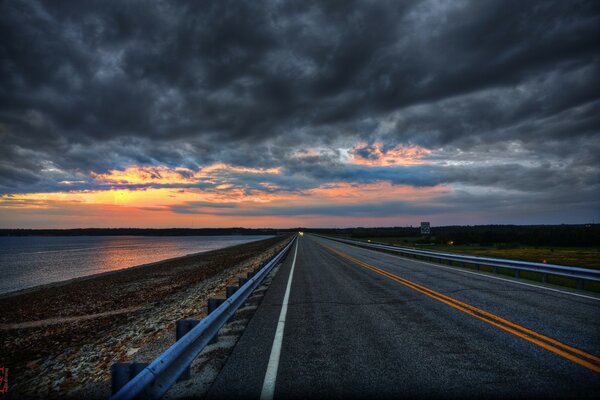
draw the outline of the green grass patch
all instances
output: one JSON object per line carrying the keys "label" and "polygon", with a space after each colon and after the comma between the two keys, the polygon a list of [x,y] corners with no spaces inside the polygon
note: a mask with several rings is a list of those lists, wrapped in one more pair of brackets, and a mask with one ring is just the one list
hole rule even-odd
{"label": "green grass patch", "polygon": [[478,256],[500,258],[524,261],[536,262],[568,266],[575,266],[587,268],[600,269],[600,247],[575,247],[525,246],[517,244],[500,244],[488,246],[472,245],[417,245],[414,238],[407,238],[379,237],[377,238],[365,239],[364,241],[371,240],[372,243],[377,243],[411,247],[423,250],[439,251]]}
{"label": "green grass patch", "polygon": [[[571,266],[595,269],[600,269],[600,247],[542,247],[524,246],[517,244],[506,244],[486,246],[474,245],[419,245],[415,242],[421,238],[376,237],[370,239],[366,238],[359,240],[366,242],[415,248],[421,250],[446,252],[451,253],[525,261]],[[572,288],[577,288],[577,279],[567,277],[548,275],[546,283]],[[544,281],[543,274],[533,271],[520,271],[520,278],[540,282]],[[584,281],[583,289],[595,292],[600,292],[600,282]],[[498,267],[496,273],[500,275],[514,277],[516,273],[514,269]],[[455,266],[462,266],[469,269],[476,270],[478,265],[467,263],[461,265],[457,261],[449,264]],[[495,268],[479,264],[479,271],[493,273]],[[433,262],[427,258],[419,257],[417,259]],[[448,261],[442,264],[449,265]]]}

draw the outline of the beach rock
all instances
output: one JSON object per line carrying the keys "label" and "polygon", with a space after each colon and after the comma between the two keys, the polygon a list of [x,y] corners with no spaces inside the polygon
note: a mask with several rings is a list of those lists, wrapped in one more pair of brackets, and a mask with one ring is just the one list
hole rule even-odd
{"label": "beach rock", "polygon": [[62,385],[65,380],[65,379],[64,375],[63,377],[56,379],[52,385],[55,389]]}
{"label": "beach rock", "polygon": [[131,348],[126,351],[126,356],[129,357],[136,353],[139,349],[140,348]]}

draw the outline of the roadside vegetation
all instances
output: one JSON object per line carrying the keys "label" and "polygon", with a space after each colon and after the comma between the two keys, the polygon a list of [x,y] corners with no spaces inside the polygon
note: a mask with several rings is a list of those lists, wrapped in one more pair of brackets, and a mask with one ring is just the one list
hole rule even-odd
{"label": "roadside vegetation", "polygon": [[[433,227],[430,235],[420,235],[420,229],[411,227],[389,228],[357,228],[329,230],[315,230],[319,233],[368,242],[414,248],[423,250],[447,252],[460,254],[518,260],[595,269],[600,269],[600,224],[595,224],[581,225],[535,226],[510,226],[502,225]],[[546,276],[548,283],[574,288],[579,287],[576,279],[551,275]],[[544,274],[531,271],[521,271],[520,278],[543,282]],[[600,282],[585,281],[580,288],[600,293]],[[515,271],[509,268],[498,268],[497,274],[514,276]],[[452,265],[475,269],[476,265],[451,262]],[[492,272],[493,267],[479,266],[481,271]]]}
{"label": "roadside vegetation", "polygon": [[531,246],[501,243],[488,245],[480,245],[476,244],[470,245],[438,244],[436,243],[428,245],[419,244],[417,240],[408,240],[404,238],[387,237],[381,238],[375,237],[373,238],[365,238],[373,243],[378,243],[417,248],[427,250],[447,252],[477,256],[501,258],[525,261],[571,266],[600,269],[600,246],[596,247],[565,247],[543,246]]}
{"label": "roadside vegetation", "polygon": [[500,225],[431,227],[431,235],[421,236],[419,227],[367,228],[357,228],[326,230],[316,230],[320,233],[342,236],[354,239],[401,246],[479,256],[485,256],[562,265],[583,267],[600,269],[600,224],[588,224],[584,225],[550,225],[532,226]]}

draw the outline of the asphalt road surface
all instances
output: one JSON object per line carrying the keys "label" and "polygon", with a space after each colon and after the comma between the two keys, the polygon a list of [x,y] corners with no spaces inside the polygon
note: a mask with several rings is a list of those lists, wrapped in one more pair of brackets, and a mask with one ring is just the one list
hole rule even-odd
{"label": "asphalt road surface", "polygon": [[482,397],[493,398],[599,398],[600,393],[600,299],[588,293],[544,287],[530,282],[514,280],[406,259],[309,235],[298,238],[256,312],[209,392],[208,398],[452,398]]}

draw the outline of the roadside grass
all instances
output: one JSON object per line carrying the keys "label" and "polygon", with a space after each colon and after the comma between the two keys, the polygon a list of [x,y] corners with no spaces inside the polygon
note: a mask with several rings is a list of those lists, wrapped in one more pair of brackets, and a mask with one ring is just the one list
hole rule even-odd
{"label": "roadside grass", "polygon": [[398,246],[414,247],[419,249],[488,257],[501,258],[524,261],[537,262],[569,266],[574,266],[587,268],[600,269],[600,247],[563,247],[541,246],[508,245],[502,244],[489,246],[471,245],[434,245],[416,246],[413,240],[407,240],[407,238],[368,238],[373,243],[392,244]]}
{"label": "roadside grass", "polygon": [[[423,250],[439,251],[453,253],[486,257],[491,257],[534,262],[538,262],[568,266],[574,266],[595,269],[600,269],[600,247],[564,247],[512,245],[501,244],[488,246],[472,245],[416,245],[415,241],[421,238],[391,237],[374,237],[370,238],[353,239],[367,242],[415,248]],[[577,280],[566,277],[547,275],[547,283],[572,288],[577,288]],[[520,271],[520,278],[539,282],[543,282],[543,274],[531,271]],[[585,281],[582,289],[600,293],[600,282]],[[498,268],[496,274],[515,277],[515,270],[507,268]],[[479,270],[486,272],[493,272],[493,267],[479,266]],[[468,263],[461,266],[466,268],[476,270],[476,266]],[[449,265],[460,266],[458,262],[453,262]]]}

